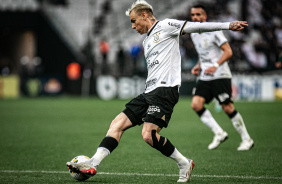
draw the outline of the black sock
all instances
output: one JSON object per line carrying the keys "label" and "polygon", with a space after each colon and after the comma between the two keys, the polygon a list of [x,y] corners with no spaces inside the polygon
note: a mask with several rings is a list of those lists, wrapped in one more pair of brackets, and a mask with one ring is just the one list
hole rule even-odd
{"label": "black sock", "polygon": [[201,110],[196,112],[199,116],[200,118],[205,111],[206,109],[204,106]]}
{"label": "black sock", "polygon": [[229,118],[231,119],[238,113],[235,109],[231,114],[228,114]]}
{"label": "black sock", "polygon": [[106,136],[101,142],[99,146],[99,147],[103,147],[107,149],[111,152],[118,146],[118,142],[115,138],[108,136]]}

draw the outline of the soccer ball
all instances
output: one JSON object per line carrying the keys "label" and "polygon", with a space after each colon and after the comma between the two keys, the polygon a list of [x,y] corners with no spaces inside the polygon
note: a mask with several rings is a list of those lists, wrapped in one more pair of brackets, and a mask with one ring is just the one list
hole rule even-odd
{"label": "soccer ball", "polygon": [[[79,172],[75,172],[70,169],[69,168],[70,175],[76,180],[80,181],[84,181],[88,179],[89,178],[91,177],[86,174]],[[71,160],[71,162],[76,163],[84,162],[85,161],[90,160],[90,158],[86,156],[82,155],[78,156],[77,156]]]}

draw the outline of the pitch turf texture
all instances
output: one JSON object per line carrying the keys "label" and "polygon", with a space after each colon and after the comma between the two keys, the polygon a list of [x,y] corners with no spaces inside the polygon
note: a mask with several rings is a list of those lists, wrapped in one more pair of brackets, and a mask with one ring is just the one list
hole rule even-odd
{"label": "pitch turf texture", "polygon": [[[1,143],[0,154],[0,183],[57,183],[78,183],[69,174],[65,163],[78,155],[86,155],[91,157],[95,152],[100,142],[104,137],[112,119],[124,109],[124,105],[127,101],[121,100],[103,101],[96,98],[37,98],[33,99],[25,98],[14,100],[0,100],[0,118],[1,130],[0,139]],[[206,126],[201,123],[199,118],[190,108],[191,98],[181,98],[175,108],[174,113],[168,128],[161,131],[162,135],[166,137],[186,156],[193,159],[196,164],[191,177],[191,183],[205,184],[210,183],[249,183],[282,183],[282,137],[281,133],[282,127],[282,102],[236,102],[235,107],[242,114],[250,134],[255,142],[255,146],[252,150],[244,152],[235,151],[240,142],[240,138],[233,127],[230,120],[223,112],[215,112],[213,104],[208,106],[215,118],[229,134],[229,139],[216,150],[210,151],[206,148],[212,139],[212,133]],[[117,149],[101,163],[98,169],[98,174],[85,182],[88,183],[143,183],[161,184],[176,183],[178,176],[178,169],[174,161],[166,157],[146,144],[143,140],[141,134],[142,126],[137,126],[125,132]]]}

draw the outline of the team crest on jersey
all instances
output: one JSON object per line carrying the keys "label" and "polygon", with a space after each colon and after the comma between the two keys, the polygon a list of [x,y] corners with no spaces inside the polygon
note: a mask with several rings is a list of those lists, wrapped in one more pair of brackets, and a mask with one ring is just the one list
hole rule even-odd
{"label": "team crest on jersey", "polygon": [[160,35],[159,37],[160,33],[157,33],[153,35],[154,39],[155,40],[152,42],[157,43],[160,41]]}

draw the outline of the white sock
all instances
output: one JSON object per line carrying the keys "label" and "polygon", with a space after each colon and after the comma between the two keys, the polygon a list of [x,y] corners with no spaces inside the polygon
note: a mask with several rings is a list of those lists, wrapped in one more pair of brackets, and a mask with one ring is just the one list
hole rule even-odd
{"label": "white sock", "polygon": [[234,127],[240,135],[242,140],[246,140],[250,139],[250,137],[245,126],[243,119],[239,112],[237,112],[237,113],[231,120]]}
{"label": "white sock", "polygon": [[213,117],[208,109],[206,109],[203,114],[202,114],[200,118],[203,123],[211,129],[214,134],[217,134],[223,132],[223,130],[216,121]]}
{"label": "white sock", "polygon": [[100,163],[104,158],[110,154],[110,151],[107,149],[103,147],[98,147],[97,151],[96,152],[91,159],[92,160],[91,163],[96,169]]}
{"label": "white sock", "polygon": [[185,157],[175,148],[174,152],[170,155],[172,156],[168,156],[171,158],[177,163],[179,168],[181,168],[182,165],[186,165],[188,161],[187,161],[186,157]]}

